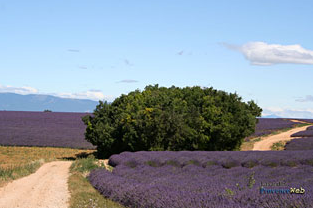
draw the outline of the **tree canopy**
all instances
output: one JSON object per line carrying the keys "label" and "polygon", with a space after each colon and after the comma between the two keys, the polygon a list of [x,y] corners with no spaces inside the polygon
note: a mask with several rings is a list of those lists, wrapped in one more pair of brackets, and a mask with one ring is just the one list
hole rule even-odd
{"label": "tree canopy", "polygon": [[149,85],[143,91],[137,90],[131,92],[127,95],[124,94],[117,98],[111,103],[100,101],[93,113],[93,116],[87,116],[82,119],[87,126],[85,136],[88,141],[97,146],[98,153],[105,157],[125,151],[162,150],[238,150],[244,138],[254,133],[255,127],[257,121],[256,117],[261,115],[262,110],[253,100],[246,103],[235,93],[229,93],[211,88],[191,87],[180,88],[173,86],[169,88]]}

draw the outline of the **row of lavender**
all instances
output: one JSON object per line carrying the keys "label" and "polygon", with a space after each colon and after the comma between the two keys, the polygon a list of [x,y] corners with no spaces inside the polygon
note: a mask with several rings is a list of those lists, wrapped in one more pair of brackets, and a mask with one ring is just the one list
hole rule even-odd
{"label": "row of lavender", "polygon": [[24,112],[4,111],[0,111],[0,145],[19,146],[39,146],[62,147],[88,149],[92,149],[95,147],[85,140],[84,135],[86,126],[80,119],[88,113],[68,113],[46,112]]}
{"label": "row of lavender", "polygon": [[[138,152],[134,153],[126,152],[110,157],[109,163],[115,167],[112,173],[100,168],[90,173],[89,179],[93,186],[103,195],[128,207],[151,207],[155,208],[176,207],[288,207],[311,207],[313,203],[313,151],[245,152],[194,152],[182,151],[180,152]],[[270,189],[290,190],[290,188],[302,188],[306,194],[290,194],[268,193]],[[282,182],[283,187],[275,187],[265,184]]]}
{"label": "row of lavender", "polygon": [[290,136],[295,137],[313,137],[313,126],[308,127],[305,131],[301,131],[293,134]]}
{"label": "row of lavender", "polygon": [[313,137],[305,137],[307,138],[294,139],[286,143],[285,148],[285,150],[313,150]]}
{"label": "row of lavender", "polygon": [[302,137],[300,138],[294,139],[286,143],[285,148],[285,150],[313,150],[313,126],[309,126],[305,131],[301,131],[293,134],[290,136],[295,137]]}

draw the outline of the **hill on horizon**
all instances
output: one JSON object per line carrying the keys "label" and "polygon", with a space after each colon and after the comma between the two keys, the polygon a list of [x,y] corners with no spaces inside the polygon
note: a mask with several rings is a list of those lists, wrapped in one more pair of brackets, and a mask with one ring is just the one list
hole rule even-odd
{"label": "hill on horizon", "polygon": [[275,114],[271,114],[269,115],[263,116],[260,118],[283,118]]}
{"label": "hill on horizon", "polygon": [[0,93],[0,110],[11,111],[39,111],[50,110],[54,112],[91,112],[95,109],[98,102],[92,100],[84,99],[79,99],[63,98],[55,96],[50,95],[32,94],[24,95],[12,93]]}

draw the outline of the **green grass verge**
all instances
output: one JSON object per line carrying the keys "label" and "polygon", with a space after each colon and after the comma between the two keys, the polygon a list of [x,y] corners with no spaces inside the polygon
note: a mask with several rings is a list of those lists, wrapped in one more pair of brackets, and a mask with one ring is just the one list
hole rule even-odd
{"label": "green grass verge", "polygon": [[284,150],[284,146],[285,147],[287,141],[280,141],[275,143],[271,146],[271,150],[277,151]]}
{"label": "green grass verge", "polygon": [[70,170],[72,171],[70,172],[76,172],[85,173],[89,172],[94,169],[99,168],[99,167],[96,163],[96,158],[95,160],[94,156],[88,156],[87,158],[83,158],[75,160],[71,166]]}
{"label": "green grass verge", "polygon": [[295,127],[301,127],[305,126],[312,125],[312,123],[299,123],[301,124],[296,124]]}
{"label": "green grass verge", "polygon": [[70,208],[122,208],[125,207],[121,205],[103,197],[89,182],[86,177],[90,171],[96,168],[104,168],[104,165],[98,165],[98,160],[93,157],[84,158],[75,160],[72,165],[70,170],[72,175],[69,178],[69,190],[71,194],[70,204]]}

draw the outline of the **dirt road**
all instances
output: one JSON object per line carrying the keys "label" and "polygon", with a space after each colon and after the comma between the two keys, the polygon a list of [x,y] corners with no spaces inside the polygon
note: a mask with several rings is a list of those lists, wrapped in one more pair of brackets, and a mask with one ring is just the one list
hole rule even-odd
{"label": "dirt road", "polygon": [[34,173],[28,176],[14,181],[1,188],[0,189],[0,207],[3,208],[67,208],[70,195],[67,182],[69,175],[69,168],[72,162],[68,161],[54,161],[43,165]]}
{"label": "dirt road", "polygon": [[295,128],[285,132],[280,133],[280,134],[268,136],[263,138],[261,141],[255,143],[253,149],[253,150],[257,150],[262,151],[271,150],[271,146],[275,143],[280,141],[284,141],[294,139],[298,137],[291,137],[291,135],[297,132],[306,130],[309,126],[304,126],[302,127]]}

